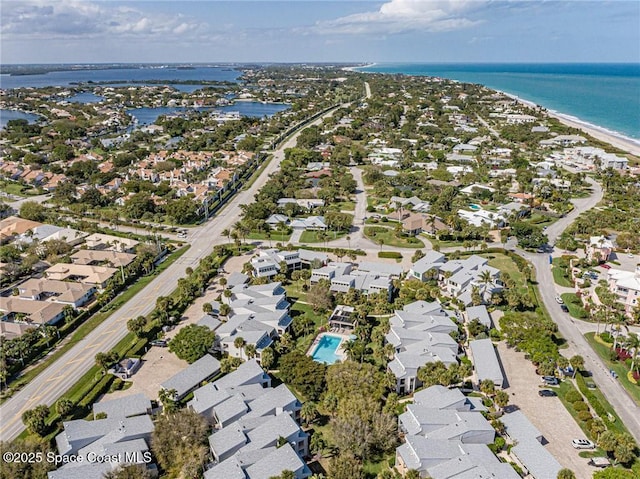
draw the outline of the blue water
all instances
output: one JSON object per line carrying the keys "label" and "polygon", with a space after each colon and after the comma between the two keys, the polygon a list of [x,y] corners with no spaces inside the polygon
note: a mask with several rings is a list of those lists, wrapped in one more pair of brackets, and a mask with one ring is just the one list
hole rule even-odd
{"label": "blue water", "polygon": [[515,95],[554,111],[575,117],[583,121],[635,139],[640,139],[640,64],[377,64],[360,71],[387,73],[402,73],[412,75],[434,76],[483,85]]}
{"label": "blue water", "polygon": [[291,105],[276,103],[246,102],[238,102],[233,105],[218,107],[162,107],[146,108],[148,107],[127,110],[127,113],[135,117],[138,121],[138,125],[147,125],[155,123],[159,116],[179,113],[192,110],[199,111],[215,110],[220,111],[233,112],[238,111],[242,116],[263,118],[265,116],[272,117],[275,113],[289,109]]}
{"label": "blue water", "polygon": [[120,81],[124,83],[133,81],[140,82],[158,80],[169,84],[173,81],[236,81],[242,72],[219,67],[198,67],[191,69],[179,69],[174,68],[145,68],[89,70],[59,71],[33,75],[10,75],[4,74],[0,75],[0,88],[7,89],[26,87],[68,86],[75,83],[91,81],[95,83]]}
{"label": "blue water", "polygon": [[30,123],[35,123],[40,117],[37,115],[20,111],[12,110],[0,109],[0,129],[5,128],[8,122],[8,121],[16,119],[26,119]]}
{"label": "blue water", "polygon": [[74,103],[81,103],[85,104],[96,103],[101,102],[104,98],[104,97],[88,92],[82,92],[68,98],[67,101]]}
{"label": "blue water", "polygon": [[341,341],[341,337],[324,334],[312,354],[312,358],[316,361],[328,364],[333,364],[342,358],[336,354],[336,353]]}

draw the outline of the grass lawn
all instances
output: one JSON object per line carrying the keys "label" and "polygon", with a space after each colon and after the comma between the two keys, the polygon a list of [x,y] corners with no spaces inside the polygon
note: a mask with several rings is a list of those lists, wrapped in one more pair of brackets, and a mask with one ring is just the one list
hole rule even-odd
{"label": "grass lawn", "polygon": [[612,362],[609,358],[609,353],[610,347],[600,342],[595,337],[595,332],[591,332],[584,335],[586,339],[592,348],[600,357],[609,370],[613,369],[618,374],[618,379],[625,388],[636,403],[640,406],[640,385],[633,384],[628,380],[627,375],[628,370],[625,365],[619,362]]}
{"label": "grass lawn", "polygon": [[[88,334],[146,286],[159,274],[166,269],[184,254],[190,248],[187,246],[177,250],[158,266],[153,274],[141,277],[139,280],[115,298],[104,308],[105,312],[99,312],[95,314],[76,329],[65,343],[50,354],[36,366],[30,369],[21,376],[15,381],[10,384],[11,390],[18,390],[39,374],[45,369],[54,361],[64,354],[80,341]],[[10,396],[6,395],[3,400],[7,399]]]}
{"label": "grass lawn", "polygon": [[247,237],[247,239],[269,241],[269,239],[273,242],[288,242],[291,236],[291,233],[275,232],[271,232],[271,234],[270,239],[266,233],[262,232],[251,232]]}
{"label": "grass lawn", "polygon": [[526,280],[523,274],[518,268],[515,262],[511,258],[504,254],[500,253],[483,253],[479,255],[489,259],[488,265],[499,269],[501,272],[506,273],[511,277],[518,286],[518,291],[521,293],[527,293],[527,287]]}
{"label": "grass lawn", "polygon": [[26,196],[23,192],[24,186],[18,183],[3,181],[0,184],[0,191],[6,192],[8,194],[19,196]]}
{"label": "grass lawn", "polygon": [[338,211],[355,211],[355,202],[349,201],[344,201],[340,202],[330,204],[330,209]]}
{"label": "grass lawn", "polygon": [[[300,243],[324,243],[325,239],[321,235],[322,231],[309,231],[305,230],[302,234],[300,238]],[[327,236],[326,241],[329,242],[338,239],[343,238],[349,234],[346,232],[327,232]]]}
{"label": "grass lawn", "polygon": [[581,300],[573,293],[564,293],[560,295],[562,299],[569,310],[569,314],[573,317],[579,319],[584,319],[588,317],[588,313],[586,311],[582,306]]}
{"label": "grass lawn", "polygon": [[585,398],[585,401],[590,404],[589,395],[592,395],[602,406],[614,421],[610,421],[610,428],[616,432],[621,433],[628,433],[628,431],[614,409],[597,387],[593,389],[587,389],[584,382],[582,384],[578,381],[583,381],[584,378],[576,378],[576,385]]}
{"label": "grass lawn", "polygon": [[445,241],[439,240],[434,236],[430,236],[424,233],[421,235],[428,240],[434,247],[438,246],[441,248],[458,248],[462,251],[464,248],[463,242],[459,241]]}
{"label": "grass lawn", "polygon": [[553,261],[552,273],[554,278],[555,283],[561,286],[566,287],[573,287],[573,284],[570,278],[567,274],[565,268],[567,267],[570,257],[563,257],[561,258],[554,258]]}
{"label": "grass lawn", "polygon": [[551,225],[552,224],[559,219],[553,217],[541,215],[536,213],[531,216],[527,221],[528,222],[542,227]]}
{"label": "grass lawn", "polygon": [[393,229],[376,226],[367,226],[364,231],[366,237],[375,242],[383,245],[404,248],[424,248],[424,243],[416,237],[407,237],[397,236],[395,231]]}

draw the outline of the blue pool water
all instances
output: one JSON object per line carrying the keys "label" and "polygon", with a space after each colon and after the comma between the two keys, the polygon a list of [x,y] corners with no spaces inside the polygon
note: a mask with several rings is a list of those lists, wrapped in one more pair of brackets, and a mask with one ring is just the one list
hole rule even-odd
{"label": "blue pool water", "polygon": [[476,211],[481,209],[481,207],[479,205],[475,204],[470,204],[469,207],[469,209]]}
{"label": "blue pool water", "polygon": [[325,335],[321,337],[319,342],[312,354],[312,358],[316,361],[325,363],[326,364],[332,364],[341,359],[336,353],[341,341],[340,337],[329,335]]}

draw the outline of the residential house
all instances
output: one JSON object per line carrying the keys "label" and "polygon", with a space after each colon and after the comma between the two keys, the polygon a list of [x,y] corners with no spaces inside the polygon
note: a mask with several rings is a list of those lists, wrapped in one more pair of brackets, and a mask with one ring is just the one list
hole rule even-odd
{"label": "residential house", "polygon": [[4,243],[11,240],[13,238],[24,234],[38,227],[42,226],[42,223],[24,219],[14,216],[10,216],[1,220],[0,221],[0,243]]}
{"label": "residential house", "polygon": [[492,381],[496,388],[503,388],[505,381],[504,374],[496,351],[491,340],[491,339],[484,339],[474,340],[469,342],[469,347],[474,365],[478,388],[482,381],[487,380]]}
{"label": "residential house", "polygon": [[600,263],[606,262],[608,261],[613,250],[613,244],[611,240],[602,235],[600,236],[591,236],[587,248],[587,257],[589,261],[596,261]]}
{"label": "residential house", "polygon": [[121,237],[97,233],[95,233],[85,238],[85,243],[88,248],[94,250],[109,250],[130,253],[134,252],[136,247],[140,242],[127,238]]}
{"label": "residential house", "polygon": [[426,255],[414,263],[411,267],[409,271],[408,277],[412,278],[416,278],[423,282],[432,279],[437,279],[439,268],[446,262],[445,255],[435,251],[431,250],[426,253]]}
{"label": "residential house", "polygon": [[456,364],[459,346],[449,333],[457,330],[457,326],[451,318],[455,317],[454,313],[444,310],[439,303],[416,302],[395,313],[389,322],[391,327],[385,337],[386,342],[392,345],[394,349],[394,359],[388,364],[388,368],[396,378],[396,392],[400,394],[411,393],[422,385],[417,376],[418,369],[428,363],[441,361],[447,365]]}
{"label": "residential house", "polygon": [[179,400],[198,387],[202,382],[210,379],[219,373],[220,369],[220,362],[209,354],[205,354],[204,356],[170,378],[161,385],[163,389],[168,391],[175,390],[175,400]]}
{"label": "residential house", "polygon": [[286,264],[287,268],[291,270],[298,269],[301,267],[301,261],[298,251],[282,251],[275,249],[266,249],[260,251],[257,256],[251,259],[251,263],[253,267],[255,277],[272,277],[279,273],[283,264]]}
{"label": "residential house", "polygon": [[44,275],[51,280],[70,281],[77,281],[81,283],[94,285],[100,289],[104,288],[111,277],[119,271],[117,269],[104,266],[98,266],[74,264],[58,263],[45,270]]}
{"label": "residential house", "polygon": [[70,258],[74,264],[98,266],[99,265],[105,265],[114,268],[119,268],[128,266],[135,259],[136,255],[129,253],[125,253],[109,250],[95,250],[81,249],[70,256]]}
{"label": "residential house", "polygon": [[109,400],[104,400],[93,404],[93,410],[94,420],[100,414],[105,414],[107,418],[125,418],[147,414],[151,414],[151,400],[142,393],[140,393]]}
{"label": "residential house", "polygon": [[407,410],[399,418],[399,428],[404,434],[404,443],[396,449],[396,468],[402,475],[411,469],[417,470],[421,477],[435,479],[460,479],[485,478],[516,479],[520,477],[511,466],[498,460],[487,446],[494,441],[495,431],[488,421],[480,414],[487,409],[475,398],[467,398],[457,389],[449,389],[439,385],[427,388],[416,393],[414,397],[415,403],[407,406]]}
{"label": "residential house", "polygon": [[465,313],[467,322],[469,323],[476,320],[488,329],[492,329],[493,325],[492,319],[485,305],[481,305],[477,306],[470,306],[466,308]]}
{"label": "residential house", "polygon": [[294,229],[302,229],[310,231],[324,231],[328,229],[328,227],[325,221],[323,216],[310,216],[306,218],[299,218],[291,220],[290,226]]}
{"label": "residential house", "polygon": [[520,467],[534,479],[544,479],[557,477],[558,472],[563,468],[555,458],[543,445],[545,441],[544,437],[540,431],[529,421],[522,411],[516,411],[505,415],[500,418],[506,429],[506,433],[514,445],[511,449],[511,455],[515,457]]}
{"label": "residential house", "polygon": [[638,264],[634,272],[626,271],[612,268],[608,270],[608,276],[607,280],[609,285],[609,289],[616,295],[618,301],[624,305],[625,312],[629,314],[640,305],[640,264]]}
{"label": "residential house", "polygon": [[42,278],[43,279],[32,278],[16,286],[19,298],[35,301],[48,301],[72,306],[76,309],[82,306],[91,300],[96,292],[96,287],[86,284]]}

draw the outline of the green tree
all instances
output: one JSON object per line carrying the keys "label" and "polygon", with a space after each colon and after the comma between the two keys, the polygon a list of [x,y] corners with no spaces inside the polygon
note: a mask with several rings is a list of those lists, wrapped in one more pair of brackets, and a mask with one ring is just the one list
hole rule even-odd
{"label": "green tree", "polygon": [[308,425],[313,422],[316,418],[318,414],[317,407],[316,403],[310,401],[306,401],[302,406],[300,412],[300,416],[304,423]]}
{"label": "green tree", "polygon": [[75,405],[72,401],[66,398],[60,398],[56,404],[56,412],[62,417],[69,415],[73,410]]}
{"label": "green tree", "polygon": [[576,477],[574,473],[570,469],[564,468],[559,471],[557,475],[557,479],[576,479]]}
{"label": "green tree", "polygon": [[38,438],[29,437],[25,439],[16,439],[10,442],[0,442],[0,451],[3,452],[7,451],[16,454],[25,454],[25,457],[37,457],[36,454],[41,454],[44,460],[26,461],[2,461],[0,468],[0,477],[4,479],[39,479],[46,478],[48,472],[56,468],[56,464],[50,461],[46,460],[47,454],[54,452],[48,442]]}
{"label": "green tree", "polygon": [[23,412],[22,417],[22,421],[30,432],[39,436],[43,436],[46,432],[47,428],[47,424],[46,422],[50,412],[48,406],[44,405],[39,405],[34,408]]}
{"label": "green tree", "polygon": [[315,312],[326,311],[331,309],[333,305],[333,299],[328,285],[325,281],[320,281],[309,288],[307,295],[307,300]]}
{"label": "green tree", "polygon": [[191,324],[184,327],[178,333],[169,343],[169,350],[177,355],[181,359],[185,360],[191,364],[205,355],[213,345],[216,337],[215,332],[211,331],[208,327]]}
{"label": "green tree", "polygon": [[616,462],[623,463],[623,464],[630,463],[633,459],[637,457],[637,446],[633,438],[629,434],[623,433],[617,436],[616,440],[616,444],[613,452]]}
{"label": "green tree", "polygon": [[573,377],[575,377],[575,374],[579,371],[583,370],[584,368],[584,359],[582,356],[578,355],[573,355],[569,360],[570,365],[573,369]]}
{"label": "green tree", "polygon": [[260,357],[260,363],[263,368],[268,371],[275,363],[275,353],[273,348],[269,347],[262,350]]}
{"label": "green tree", "polygon": [[170,389],[168,390],[163,388],[158,392],[158,397],[163,407],[163,414],[171,414],[177,410],[177,405],[175,399],[177,392],[175,389]]}
{"label": "green tree", "polygon": [[170,415],[163,415],[156,421],[151,441],[151,449],[159,465],[169,477],[200,477],[208,454],[207,440],[208,432],[208,425],[203,417],[189,409],[181,409]]}
{"label": "green tree", "polygon": [[127,465],[122,465],[116,469],[112,471],[107,472],[104,476],[105,479],[152,479],[152,475],[146,468],[146,466],[137,464],[131,464]]}
{"label": "green tree", "polygon": [[239,336],[234,339],[234,347],[239,350],[240,355],[240,359],[242,359],[242,349],[246,343],[244,339],[241,337]]}
{"label": "green tree", "polygon": [[25,201],[21,206],[19,212],[20,217],[29,220],[41,222],[46,219],[46,208],[42,205],[34,201]]}
{"label": "green tree", "polygon": [[325,379],[325,375],[327,368],[324,364],[315,361],[304,353],[298,351],[294,351],[281,357],[279,365],[280,377],[285,383],[289,384],[306,396],[309,400],[313,401],[317,400],[324,391]]}
{"label": "green tree", "polygon": [[637,479],[637,476],[634,471],[618,468],[608,467],[604,469],[594,472],[593,479]]}
{"label": "green tree", "polygon": [[482,393],[488,396],[493,396],[495,393],[495,385],[492,379],[486,379],[481,381],[480,385],[480,389]]}
{"label": "green tree", "polygon": [[507,405],[509,401],[509,395],[506,391],[501,390],[496,393],[496,394],[494,399],[495,403],[500,409],[504,409]]}
{"label": "green tree", "polygon": [[365,479],[365,474],[362,463],[356,459],[353,455],[345,453],[333,458],[330,463],[329,470],[331,479]]}
{"label": "green tree", "polygon": [[139,317],[130,319],[127,323],[127,329],[135,335],[138,340],[144,335],[145,328],[147,324],[147,319],[143,316],[137,316]]}

